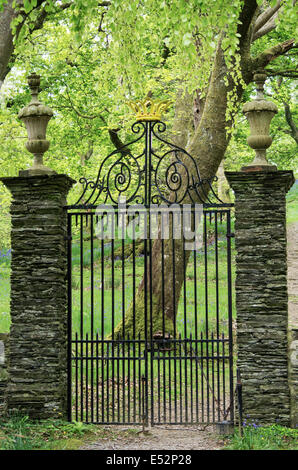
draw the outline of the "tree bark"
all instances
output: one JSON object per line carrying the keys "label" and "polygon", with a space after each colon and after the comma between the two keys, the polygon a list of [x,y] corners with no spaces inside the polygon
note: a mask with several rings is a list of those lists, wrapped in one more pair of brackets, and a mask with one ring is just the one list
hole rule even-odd
{"label": "tree bark", "polygon": [[216,175],[218,179],[217,182],[217,194],[220,200],[224,202],[229,203],[231,202],[230,195],[230,190],[228,182],[225,176],[224,161],[223,159],[220,164]]}
{"label": "tree bark", "polygon": [[287,102],[283,102],[284,106],[285,112],[286,121],[290,129],[288,132],[288,133],[295,141],[297,145],[298,143],[298,128],[294,121],[289,104]]}
{"label": "tree bark", "polygon": [[[0,11],[0,90],[5,78],[11,69],[11,68],[16,57],[15,53],[15,41],[18,37],[23,26],[26,21],[30,16],[31,10],[29,13],[25,13],[22,0],[6,0],[1,13]],[[33,23],[29,28],[29,35],[34,31],[42,29],[44,24],[48,17],[48,13],[45,7],[42,6],[45,0],[37,0],[35,6],[32,10],[38,11],[38,14]],[[15,32],[13,33],[11,26],[12,21],[19,15],[22,15],[22,21],[18,23]],[[63,11],[71,6],[71,1],[57,6],[57,13]]]}
{"label": "tree bark", "polygon": [[8,0],[5,4],[2,12],[0,15],[0,89],[9,70],[9,62],[11,58],[14,48],[12,31],[10,26],[12,21],[17,15],[15,11],[12,6],[14,0]]}
{"label": "tree bark", "polygon": [[[182,238],[173,242],[172,238],[163,241],[159,238],[154,241],[148,240],[147,244],[152,243],[152,250],[151,255],[148,259],[147,282],[147,297],[151,296],[152,302],[148,301],[147,313],[148,323],[147,337],[149,336],[150,322],[152,320],[153,334],[162,331],[163,315],[165,319],[165,330],[163,334],[174,334],[178,304],[184,280],[185,271],[191,251],[184,249],[184,242]],[[214,176],[223,157],[229,141],[229,136],[226,131],[226,127],[232,124],[226,120],[227,97],[233,85],[232,81],[228,87],[223,79],[227,76],[227,70],[222,49],[219,42],[203,111],[199,124],[186,150],[194,157],[199,169],[201,179],[210,178]],[[126,314],[125,325],[125,334],[132,335],[134,320],[137,333],[145,334],[144,321],[144,310],[145,284],[144,277],[137,291],[135,304],[131,304]],[[179,143],[187,142],[188,128],[183,120],[180,133],[175,134]],[[123,336],[123,325],[119,323],[114,334]],[[238,87],[237,95],[239,101],[243,92],[242,88]],[[192,194],[192,199],[199,203],[199,198]],[[162,243],[164,254],[164,263],[162,263]],[[180,101],[179,106],[179,112],[181,112],[182,104]],[[168,232],[172,233],[172,224]],[[185,204],[191,201],[184,199]]]}

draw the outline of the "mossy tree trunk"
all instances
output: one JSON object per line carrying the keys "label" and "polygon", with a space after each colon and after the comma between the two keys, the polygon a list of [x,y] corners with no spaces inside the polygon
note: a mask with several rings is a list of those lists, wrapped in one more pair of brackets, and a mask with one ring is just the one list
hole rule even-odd
{"label": "mossy tree trunk", "polygon": [[[229,74],[221,46],[221,40],[219,40],[206,96],[201,102],[199,112],[188,94],[180,93],[176,103],[176,114],[173,128],[174,132],[174,138],[179,146],[187,146],[187,151],[193,156],[197,163],[202,179],[211,178],[215,175],[223,158],[229,142],[230,135],[227,131],[232,125],[232,120],[227,120],[226,114],[229,92],[234,89],[235,99],[235,108],[241,101],[243,90],[242,86],[234,83]],[[152,285],[150,286],[149,266],[147,272],[147,291],[149,299],[150,287],[152,293],[151,316],[153,333],[162,330],[162,320],[164,311],[166,333],[173,334],[177,313],[178,304],[183,284],[185,271],[189,257],[191,251],[186,251],[183,257],[183,241],[175,240],[175,277],[173,281],[173,264],[172,239],[164,241],[164,273],[162,277],[162,241],[158,239],[153,242],[152,251]],[[287,41],[264,51],[257,58],[252,58],[250,54],[251,45],[260,26],[260,11],[256,2],[246,0],[243,5],[243,9],[240,14],[238,32],[240,36],[239,43],[240,64],[243,81],[248,85],[252,80],[253,74],[258,68],[267,66],[269,62],[293,47],[293,41]],[[144,277],[138,288],[135,303],[130,305],[126,313],[125,333],[144,335],[144,311],[145,283]],[[120,323],[116,330],[116,334],[123,335],[123,329]],[[150,331],[150,305],[148,311],[148,331]],[[172,294],[175,286],[175,300]],[[199,98],[197,92],[195,102]]]}

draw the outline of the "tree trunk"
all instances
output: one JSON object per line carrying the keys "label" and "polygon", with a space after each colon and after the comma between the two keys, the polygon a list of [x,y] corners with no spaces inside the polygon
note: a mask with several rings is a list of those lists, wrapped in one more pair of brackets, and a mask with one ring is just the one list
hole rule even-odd
{"label": "tree trunk", "polygon": [[216,175],[218,179],[217,182],[217,194],[220,200],[224,202],[229,203],[231,202],[230,195],[230,190],[228,182],[225,176],[224,161],[223,159],[220,164]]}
{"label": "tree trunk", "polygon": [[9,62],[11,58],[14,48],[13,40],[13,36],[11,28],[11,21],[16,17],[16,13],[12,6],[14,0],[8,0],[4,5],[3,10],[0,16],[0,89],[9,70]]}
{"label": "tree trunk", "polygon": [[[152,241],[148,240],[147,244],[152,243],[151,268],[152,276],[150,276],[150,259],[148,255],[147,284],[147,291],[148,305],[147,309],[148,327],[147,336],[150,332],[150,316],[152,322],[153,334],[163,330],[163,311],[165,320],[165,329],[162,333],[174,335],[178,304],[184,279],[185,271],[191,251],[184,249],[184,243],[182,239],[173,241],[171,238],[163,241],[159,239]],[[194,158],[198,166],[201,179],[210,178],[215,175],[226,150],[229,140],[226,130],[227,126],[232,125],[226,121],[227,95],[233,84],[227,86],[224,80],[227,73],[222,50],[219,43],[203,112],[200,122],[187,149]],[[145,282],[143,278],[137,292],[135,305],[131,304],[126,314],[125,327],[125,334],[132,336],[133,324],[135,320],[135,331],[144,335],[144,312]],[[189,126],[185,126],[185,118],[182,124],[181,131],[177,133],[179,143],[188,141]],[[115,332],[116,336],[123,335],[123,325],[119,323]],[[242,89],[238,88],[238,100],[241,100]],[[162,242],[164,246],[164,263],[162,263]],[[179,102],[179,113],[183,105]],[[148,298],[152,296],[151,306]],[[175,261],[173,267],[173,251]],[[186,95],[186,102],[190,98]],[[183,202],[190,203],[189,199]]]}

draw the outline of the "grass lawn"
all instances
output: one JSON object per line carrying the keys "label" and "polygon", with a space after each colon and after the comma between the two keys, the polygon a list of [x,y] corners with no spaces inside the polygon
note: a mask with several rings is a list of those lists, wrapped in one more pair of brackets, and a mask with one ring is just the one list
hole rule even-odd
{"label": "grass lawn", "polygon": [[[81,270],[77,256],[78,245],[74,244],[73,249],[72,298],[73,338],[76,332],[80,335],[81,326],[83,326],[83,335],[90,334],[91,330],[91,317],[90,313],[92,304],[94,315],[94,334],[102,335],[102,329],[105,337],[112,332],[112,282],[114,282],[114,326],[120,322],[133,298],[133,264],[131,259],[119,260],[114,260],[114,272],[112,268],[112,262],[110,254],[105,248],[104,270],[102,270],[100,253],[95,260],[92,272],[89,264],[84,259],[84,266]],[[217,312],[220,332],[228,333],[228,306],[226,240],[221,240],[218,244],[218,281],[216,281],[215,248],[214,244],[209,246],[207,259],[208,267],[208,291],[206,295],[205,282],[205,268],[203,251],[196,253],[196,260],[191,254],[186,273],[186,287],[182,289],[182,293],[179,303],[177,320],[176,325],[178,334],[196,337],[206,332],[206,309],[208,309],[208,327],[209,333],[216,332]],[[144,272],[144,258],[139,256],[136,260],[135,273],[135,292],[142,279]],[[91,290],[92,274],[94,290],[92,294]],[[125,275],[124,282],[122,277],[123,271]],[[232,264],[233,274],[234,276],[234,264]]]}
{"label": "grass lawn", "polygon": [[9,332],[10,324],[10,262],[10,250],[6,251],[0,252],[0,333],[5,333]]}
{"label": "grass lawn", "polygon": [[292,187],[287,195],[287,224],[290,224],[298,222],[298,179],[295,184]]}
{"label": "grass lawn", "polygon": [[[192,333],[193,336],[206,332],[206,309],[208,308],[208,331],[216,331],[216,312],[218,308],[218,322],[220,326],[220,333],[227,332],[228,298],[227,291],[227,273],[226,240],[219,227],[218,258],[218,282],[216,282],[215,245],[211,243],[208,247],[207,261],[208,265],[208,300],[206,300],[204,261],[204,255],[203,251],[196,252],[197,281],[195,285],[194,274],[195,265],[193,253],[188,264],[186,275],[186,287],[182,289],[182,293],[179,304],[177,322],[177,331],[183,335]],[[91,327],[90,309],[91,305],[91,293],[90,242],[85,242],[82,274],[80,267],[80,251],[78,242],[74,240],[72,251],[72,283],[73,301],[72,305],[73,327],[73,336],[81,331],[81,318],[84,334],[90,333]],[[101,248],[98,240],[98,246],[94,246],[94,297],[93,301],[94,315],[94,334],[102,334],[103,327],[105,336],[111,332],[112,291],[112,271],[111,248],[108,242],[104,244],[104,290],[102,286]],[[128,259],[122,260],[114,259],[114,319],[115,325],[120,322],[133,297],[133,270],[132,261]],[[10,284],[9,280],[10,270],[10,251],[1,253],[0,260],[0,332],[4,333],[9,331],[10,323]],[[136,258],[135,275],[135,289],[137,289],[144,272],[144,258],[140,256]],[[125,284],[122,290],[122,274],[125,270]],[[115,252],[121,242],[115,240]],[[81,275],[83,280],[82,287],[83,294],[81,296]],[[233,279],[234,281],[234,265],[232,256]],[[195,306],[195,290],[196,288],[197,301]],[[183,307],[186,299],[187,311]],[[195,322],[197,322],[197,327],[195,332]],[[234,256],[234,249],[231,254]]]}

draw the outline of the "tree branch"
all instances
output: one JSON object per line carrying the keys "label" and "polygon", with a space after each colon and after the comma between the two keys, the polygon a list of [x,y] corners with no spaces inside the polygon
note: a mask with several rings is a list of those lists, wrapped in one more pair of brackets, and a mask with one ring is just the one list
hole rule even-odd
{"label": "tree branch", "polygon": [[267,72],[269,76],[277,76],[281,77],[294,78],[292,79],[298,78],[298,71],[297,69],[279,70],[270,69],[266,68],[266,72]]}
{"label": "tree branch", "polygon": [[[85,115],[83,114],[75,107],[69,94],[68,88],[66,88],[69,104],[70,102],[69,108],[73,110],[78,116],[84,119],[88,119],[91,120],[96,118],[100,118],[103,123],[107,126],[107,122],[103,115],[99,113],[95,115]],[[109,136],[112,143],[115,147],[117,150],[121,150],[125,145],[121,140],[118,135],[118,131],[121,129],[119,128],[115,129],[108,129]],[[122,152],[124,154],[130,154],[131,152],[127,149],[124,148]]]}
{"label": "tree branch", "polygon": [[253,42],[258,39],[269,33],[271,31],[276,28],[276,22],[275,24],[276,17],[273,18],[273,19],[261,28],[256,32],[255,31],[253,35],[252,42]]}
{"label": "tree branch", "polygon": [[274,18],[275,19],[277,15],[276,14],[281,7],[282,5],[282,0],[278,0],[275,6],[267,8],[264,12],[260,14],[255,23],[254,28],[254,32],[253,30],[254,35],[270,20]]}
{"label": "tree branch", "polygon": [[87,160],[88,161],[90,159],[93,154],[94,148],[94,144],[93,140],[92,140],[88,142],[88,147],[89,147],[86,153],[82,153],[80,157],[81,157],[81,165],[84,166]]}
{"label": "tree branch", "polygon": [[42,29],[42,28],[47,17],[48,13],[45,9],[45,6],[40,12],[38,16],[35,21],[31,27],[29,27],[30,34],[35,31],[38,30]]}
{"label": "tree branch", "polygon": [[250,36],[252,33],[250,29],[255,16],[259,8],[256,0],[244,0],[243,7],[239,16],[239,24],[237,30],[238,34],[240,34],[240,49],[245,44],[250,42]]}
{"label": "tree branch", "polygon": [[298,128],[295,123],[293,119],[292,112],[291,112],[289,104],[287,102],[283,101],[284,108],[285,112],[285,116],[287,123],[291,129],[289,133],[291,136],[296,142],[298,145]]}
{"label": "tree branch", "polygon": [[82,113],[77,109],[72,100],[69,93],[68,87],[66,85],[66,91],[68,98],[68,100],[64,97],[65,100],[69,102],[70,106],[68,107],[70,108],[80,117],[84,119],[91,120],[98,118],[100,118],[106,125],[106,122],[104,118],[101,113],[96,114],[92,115],[86,115]]}
{"label": "tree branch", "polygon": [[294,39],[290,39],[268,49],[262,52],[259,56],[254,59],[252,59],[252,64],[253,70],[257,70],[258,68],[262,68],[267,66],[271,61],[280,56],[285,54],[288,51],[294,47]]}
{"label": "tree branch", "polygon": [[[31,33],[37,30],[42,29],[43,25],[49,14],[50,13],[46,11],[45,7],[43,7],[40,12],[36,19],[31,28],[29,28],[30,33]],[[68,2],[63,4],[62,4],[57,7],[57,11],[54,14],[64,10],[68,8],[72,5],[72,2]],[[26,15],[29,16],[29,15],[30,14]]]}

